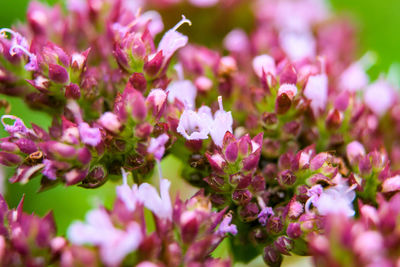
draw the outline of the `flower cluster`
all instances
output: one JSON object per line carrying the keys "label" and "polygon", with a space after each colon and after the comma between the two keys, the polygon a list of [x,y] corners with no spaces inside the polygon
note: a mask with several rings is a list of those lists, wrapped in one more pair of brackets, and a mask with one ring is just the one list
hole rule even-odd
{"label": "flower cluster", "polygon": [[[253,28],[247,32],[235,27],[222,38],[209,34],[213,41],[224,44],[218,51],[188,41],[189,37],[177,31],[193,23],[185,17],[160,37],[164,24],[160,14],[180,7],[185,14],[196,9],[181,3],[185,1],[67,0],[67,14],[59,6],[49,7],[33,1],[29,6],[26,25],[0,30],[0,93],[22,98],[30,108],[48,113],[54,119],[48,130],[33,124],[29,127],[21,119],[10,114],[2,115],[1,122],[10,136],[0,139],[0,164],[17,167],[10,181],[24,183],[40,175],[42,190],[59,183],[94,188],[103,185],[107,180],[123,178],[123,183],[117,187],[117,199],[112,210],[101,207],[89,212],[85,222],[75,222],[69,227],[68,240],[56,236],[50,216],[40,219],[30,216],[25,226],[21,209],[2,212],[12,214],[0,236],[6,252],[0,254],[0,260],[15,265],[32,260],[44,264],[58,261],[67,267],[79,264],[118,266],[229,266],[231,262],[248,262],[260,254],[269,266],[280,266],[284,255],[313,255],[316,266],[392,266],[400,260],[397,247],[400,151],[400,95],[384,75],[372,82],[366,72],[373,62],[370,53],[357,60],[354,30],[348,22],[333,15],[322,0],[207,1],[186,1],[196,7],[211,8],[210,12],[232,12],[245,5]],[[162,177],[160,163],[167,154],[182,162],[182,178],[200,189],[190,200],[182,201],[178,196],[172,203],[169,193],[170,181]],[[232,254],[231,260],[213,259],[210,254],[227,236]],[[147,180],[157,165],[159,172],[159,191]],[[23,241],[14,241],[18,227],[27,228]],[[35,258],[43,248],[45,257]],[[11,221],[18,221],[21,226],[14,226]]]}

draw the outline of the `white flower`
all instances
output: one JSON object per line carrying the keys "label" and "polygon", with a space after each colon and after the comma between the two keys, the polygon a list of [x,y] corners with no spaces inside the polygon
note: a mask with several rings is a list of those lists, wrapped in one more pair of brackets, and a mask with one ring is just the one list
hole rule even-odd
{"label": "white flower", "polygon": [[[308,210],[309,205],[312,203],[314,207],[316,207],[320,215],[325,215],[333,213],[341,213],[349,217],[354,216],[355,212],[352,205],[352,201],[354,200],[355,196],[354,188],[350,187],[343,183],[326,189],[321,192],[318,190],[314,190],[310,192],[311,197],[306,204],[306,210]],[[312,188],[319,186],[321,189],[320,185],[317,185]]]}
{"label": "white flower", "polygon": [[175,99],[179,100],[181,102],[190,109],[194,108],[195,106],[195,102],[197,93],[197,89],[196,87],[191,81],[187,80],[177,80],[179,81],[174,81],[170,83],[166,90],[167,90],[168,94],[168,101],[172,103],[173,103]]}
{"label": "white flower", "polygon": [[210,126],[213,122],[210,109],[207,107],[202,107],[197,112],[190,110],[186,109],[181,115],[177,129],[177,132],[184,136],[188,140],[193,140],[208,139],[208,135],[210,131]]}
{"label": "white flower", "polygon": [[210,134],[214,142],[217,146],[222,147],[223,141],[223,139],[227,131],[232,132],[233,119],[230,111],[228,112],[224,111],[222,103],[222,98],[220,95],[218,98],[219,105],[219,109],[214,115],[214,120],[210,128]]}

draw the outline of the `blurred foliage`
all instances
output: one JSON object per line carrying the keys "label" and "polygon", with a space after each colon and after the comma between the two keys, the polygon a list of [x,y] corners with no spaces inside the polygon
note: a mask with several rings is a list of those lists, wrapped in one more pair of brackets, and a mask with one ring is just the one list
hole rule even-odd
{"label": "blurred foliage", "polygon": [[[331,0],[332,6],[342,14],[351,18],[355,23],[360,33],[359,43],[361,47],[360,56],[367,51],[375,51],[378,56],[378,61],[370,72],[373,78],[381,72],[387,72],[390,65],[395,62],[400,62],[400,36],[398,32],[400,25],[400,17],[396,15],[400,7],[400,0],[386,0],[382,1],[370,0]],[[76,187],[67,188],[60,186],[48,191],[36,194],[39,184],[39,178],[25,185],[11,185],[6,182],[6,197],[11,207],[15,207],[25,192],[26,197],[24,209],[28,212],[33,212],[42,215],[53,209],[60,234],[65,233],[66,228],[72,220],[83,218],[87,210],[101,203],[107,206],[111,205],[115,195],[115,184],[109,183],[99,189],[89,190]],[[219,21],[224,22],[215,24],[213,20],[207,20],[210,10],[188,10],[186,16],[194,22],[192,28],[185,30],[193,42],[201,42],[208,46],[215,46],[232,28],[240,26],[248,30],[252,26],[246,18],[250,13],[248,7],[244,5],[233,14],[222,14],[215,10],[220,17]],[[23,21],[29,0],[0,0],[0,27],[9,27],[12,23]],[[50,125],[50,119],[47,115],[37,111],[31,111],[18,99],[0,96],[0,100],[6,98],[12,106],[11,113],[20,117],[30,126],[29,122],[33,122],[45,128]],[[178,161],[170,156],[163,164],[164,175],[168,178],[175,178],[179,172]],[[165,22],[166,28],[172,26],[180,16],[179,9],[174,12],[167,10],[161,14],[169,14]],[[173,192],[180,190],[182,198],[192,195],[193,190],[182,189],[182,181],[173,179]],[[7,168],[5,177],[12,175],[13,169]],[[0,128],[0,137],[6,136],[4,130]],[[225,246],[221,246],[219,254],[223,255]],[[45,2],[52,4],[59,1],[49,0]],[[4,110],[0,110],[0,115],[4,115]]]}

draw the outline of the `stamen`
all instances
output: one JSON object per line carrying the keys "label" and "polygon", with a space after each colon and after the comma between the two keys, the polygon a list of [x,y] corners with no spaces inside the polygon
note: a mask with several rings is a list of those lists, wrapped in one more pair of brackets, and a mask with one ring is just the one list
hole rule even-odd
{"label": "stamen", "polygon": [[123,185],[127,185],[128,184],[127,181],[127,177],[128,175],[126,171],[121,167],[122,178],[123,180]]}
{"label": "stamen", "polygon": [[4,38],[7,38],[7,33],[11,35],[12,37],[18,34],[14,31],[8,28],[3,28],[1,29],[0,30],[0,36]]}
{"label": "stamen", "polygon": [[31,60],[32,57],[33,59],[35,55],[29,52],[27,49],[20,45],[16,44],[12,46],[9,51],[10,55],[13,56],[16,54],[17,54],[16,49],[18,49],[28,56]]}
{"label": "stamen", "polygon": [[19,118],[15,116],[11,115],[4,115],[2,116],[1,117],[1,122],[5,128],[8,126],[10,126],[10,124],[8,124],[3,120],[8,119],[14,120],[14,124],[18,121],[20,121],[23,126],[26,127],[23,121]]}
{"label": "stamen", "polygon": [[218,100],[219,108],[222,112],[223,110],[222,96],[218,96]]}
{"label": "stamen", "polygon": [[185,23],[189,24],[190,27],[192,24],[192,22],[190,20],[186,19],[187,18],[183,15],[182,14],[182,19],[170,30],[172,31],[176,31],[179,27]]}
{"label": "stamen", "polygon": [[179,63],[175,65],[174,68],[177,74],[179,80],[184,80],[183,68],[181,64]]}
{"label": "stamen", "polygon": [[158,170],[159,180],[160,182],[163,176],[162,175],[162,173],[161,164],[159,160],[156,160],[157,168]]}

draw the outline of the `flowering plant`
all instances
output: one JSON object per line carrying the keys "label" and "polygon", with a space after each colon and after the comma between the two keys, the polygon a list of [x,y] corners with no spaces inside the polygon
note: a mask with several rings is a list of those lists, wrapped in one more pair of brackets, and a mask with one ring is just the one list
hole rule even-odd
{"label": "flowering plant", "polygon": [[[0,263],[6,266],[46,266],[50,264],[65,266],[229,266],[236,262],[248,262],[260,254],[268,266],[280,266],[284,255],[312,256],[316,266],[397,266],[400,262],[400,209],[400,152],[400,100],[398,93],[385,76],[371,82],[366,72],[372,62],[368,54],[360,59],[355,59],[355,33],[349,22],[333,15],[323,1],[309,0],[212,1],[208,0],[173,1],[165,0],[132,1],[126,0],[67,0],[65,8],[31,2],[27,14],[27,24],[0,29],[0,93],[20,98],[32,109],[44,112],[54,118],[48,130],[32,123],[28,127],[22,119],[10,114],[3,115],[0,120],[9,136],[0,139],[0,164],[15,167],[10,183],[27,183],[32,179],[40,179],[41,191],[60,184],[91,189],[116,181],[117,197],[112,208],[99,207],[88,212],[85,221],[75,221],[69,227],[66,236],[57,236],[51,212],[43,218],[23,213],[23,202],[15,209],[9,209],[4,199],[0,197]],[[244,6],[248,8],[254,27],[248,32],[238,28],[232,30],[221,40],[222,46],[214,50],[192,42],[182,32],[193,23],[184,16],[160,37],[164,24],[160,13],[179,10],[188,15],[194,7],[229,12]],[[167,155],[175,157],[183,164],[181,178],[199,189],[189,200],[170,196],[170,181],[163,176],[160,163]],[[212,253],[224,240],[228,241],[231,257],[223,260]],[[155,169],[159,182],[150,183]]]}

